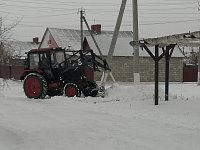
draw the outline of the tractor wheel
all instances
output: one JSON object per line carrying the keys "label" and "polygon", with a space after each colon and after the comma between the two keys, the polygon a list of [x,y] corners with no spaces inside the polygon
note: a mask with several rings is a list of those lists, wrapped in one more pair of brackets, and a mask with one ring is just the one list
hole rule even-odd
{"label": "tractor wheel", "polygon": [[24,85],[23,86],[25,94],[28,98],[40,99],[44,99],[47,93],[47,89],[48,89],[47,83],[45,79],[42,75],[35,73],[31,73],[27,75],[24,81]]}
{"label": "tractor wheel", "polygon": [[70,97],[74,97],[75,96],[80,97],[81,93],[80,90],[79,90],[77,85],[73,83],[67,83],[64,87],[64,92],[65,96]]}
{"label": "tractor wheel", "polygon": [[87,88],[83,90],[83,94],[87,97],[88,96],[96,97],[98,93],[97,84],[93,81],[88,81],[88,87]]}
{"label": "tractor wheel", "polygon": [[91,81],[89,83],[90,87],[92,87],[92,91],[90,92],[90,96],[95,97],[97,96],[98,92],[97,86],[99,86],[95,83],[97,82]]}

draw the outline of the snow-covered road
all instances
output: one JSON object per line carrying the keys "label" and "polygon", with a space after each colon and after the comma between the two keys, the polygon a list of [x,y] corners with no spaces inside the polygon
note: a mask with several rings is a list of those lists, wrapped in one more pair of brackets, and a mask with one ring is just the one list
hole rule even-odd
{"label": "snow-covered road", "polygon": [[26,98],[23,91],[21,82],[7,81],[7,85],[0,89],[0,150],[134,150],[199,150],[200,146],[200,96],[199,92],[200,88],[194,84],[170,84],[170,99],[167,103],[163,99],[163,95],[162,84],[160,91],[161,98],[158,106],[153,105],[153,84],[131,85],[117,84],[112,88],[108,90],[108,96],[105,98],[76,98],[54,97],[50,99],[38,100],[31,100]]}

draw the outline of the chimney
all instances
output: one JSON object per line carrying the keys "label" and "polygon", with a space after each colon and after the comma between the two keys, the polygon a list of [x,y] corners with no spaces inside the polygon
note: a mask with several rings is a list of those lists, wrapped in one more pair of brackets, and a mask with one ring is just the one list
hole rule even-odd
{"label": "chimney", "polygon": [[91,25],[91,29],[94,33],[99,34],[101,34],[101,24],[94,24],[96,25]]}
{"label": "chimney", "polygon": [[36,37],[34,38],[33,39],[33,43],[35,44],[39,44],[39,39],[40,38]]}

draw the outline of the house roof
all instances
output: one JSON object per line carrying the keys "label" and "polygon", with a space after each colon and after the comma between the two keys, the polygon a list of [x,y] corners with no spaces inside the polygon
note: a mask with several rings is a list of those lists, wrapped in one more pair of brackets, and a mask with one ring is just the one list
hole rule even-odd
{"label": "house roof", "polygon": [[6,44],[7,48],[12,51],[12,55],[15,56],[25,56],[25,52],[28,52],[29,50],[38,48],[39,44],[34,43],[32,42],[16,41],[8,41],[5,43],[3,44]]}
{"label": "house roof", "polygon": [[[68,29],[49,28],[48,28],[47,29],[45,33],[49,31],[53,37],[59,47],[61,47],[65,48],[69,46],[70,45],[72,49],[77,50],[79,50],[81,47],[81,43],[80,45],[81,39],[80,34],[80,30]],[[120,31],[119,33],[119,37],[132,37],[132,32],[130,31]],[[98,34],[105,37],[112,37],[113,33],[113,31],[101,31],[101,34]],[[84,30],[83,32],[83,36],[86,37],[86,36],[89,37],[90,35],[89,31],[88,30]],[[45,36],[44,34],[43,39]],[[41,43],[42,45],[42,42]]]}
{"label": "house roof", "polygon": [[[115,50],[113,54],[113,56],[133,56],[133,50],[132,46],[129,45],[129,43],[132,39],[132,37],[119,37],[117,40],[116,47],[115,45]],[[95,41],[96,40],[101,51],[104,56],[107,56],[108,54],[108,53],[110,46],[112,38],[113,37],[109,37],[102,35],[96,35],[95,37]],[[88,43],[89,44],[91,49],[97,54],[99,54],[99,53],[94,43],[92,38],[90,36],[86,36]]]}
{"label": "house roof", "polygon": [[[81,43],[80,45],[81,40],[80,35],[80,30],[68,29],[48,28],[47,28],[45,33],[46,35],[48,31],[51,34],[59,47],[67,48],[70,44],[72,50],[79,50],[81,47]],[[117,42],[115,47],[114,56],[133,56],[133,47],[128,43],[132,40],[133,36],[133,32],[131,31],[120,31],[118,37]],[[100,48],[103,55],[107,56],[108,54],[109,49],[113,34],[113,31],[101,31],[101,34],[93,34]],[[99,54],[99,53],[92,39],[88,30],[84,30],[83,32],[83,36],[86,37],[86,38],[91,49],[97,54]],[[172,57],[184,57],[182,53],[178,47],[175,47],[174,53],[173,51]],[[144,50],[141,49],[138,54],[142,57],[150,57],[148,53]],[[152,47],[150,49],[154,54],[154,48]],[[44,34],[43,39],[45,36]]]}
{"label": "house roof", "polygon": [[[133,48],[129,43],[132,39],[132,37],[128,37],[124,38],[120,37],[117,40],[117,41],[115,49],[113,56],[133,56]],[[96,35],[95,38],[101,51],[104,56],[107,56],[109,51],[110,45],[112,38],[113,37],[108,37],[100,35]],[[99,53],[91,37],[87,36],[86,39],[87,37],[88,44],[89,44],[91,49],[97,54],[99,54]],[[183,53],[181,51],[178,47],[175,47],[173,54],[172,52],[172,57],[184,57]],[[150,57],[150,55],[144,49],[140,48],[139,52],[139,56],[144,57]],[[149,47],[150,50],[154,55],[155,49],[154,47]]]}

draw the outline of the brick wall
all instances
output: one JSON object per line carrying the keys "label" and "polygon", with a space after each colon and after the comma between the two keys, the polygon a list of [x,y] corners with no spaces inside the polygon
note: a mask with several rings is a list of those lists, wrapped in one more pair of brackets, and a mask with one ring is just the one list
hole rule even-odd
{"label": "brick wall", "polygon": [[[154,61],[149,57],[142,57],[144,58],[140,58],[140,69],[141,81],[144,82],[150,82],[154,81],[154,67],[155,69]],[[170,71],[169,80],[172,82],[182,82],[183,80],[183,62],[182,58],[171,58],[170,61]],[[164,58],[159,61],[159,81],[165,81],[165,60]]]}
{"label": "brick wall", "polygon": [[[114,76],[116,81],[129,82],[133,82],[133,57],[129,56],[131,57],[113,57],[112,66],[112,72]],[[154,62],[151,57],[140,57],[140,70],[141,82],[153,82],[154,80]],[[173,82],[182,82],[183,80],[183,63],[182,58],[171,58],[170,63],[170,81]],[[165,59],[163,58],[159,63],[159,79],[160,81],[164,81],[165,79]],[[95,78],[96,80],[100,80],[101,78],[101,74],[97,72],[95,72]],[[110,77],[107,79],[110,80]]]}
{"label": "brick wall", "polygon": [[[116,81],[127,82],[133,82],[133,57],[129,56],[131,57],[113,57],[112,66],[112,72],[116,80]],[[140,57],[140,70],[141,82],[153,82],[154,80],[154,61],[149,57]],[[183,80],[183,62],[181,58],[171,58],[170,63],[170,81],[173,82],[182,82]],[[12,78],[19,79],[19,77],[23,71],[23,66],[0,66],[0,77],[5,78]],[[163,58],[159,63],[159,79],[160,81],[164,81],[165,77],[165,59]],[[95,80],[100,81],[102,73],[96,72],[94,73]],[[111,80],[109,76],[108,80]]]}
{"label": "brick wall", "polygon": [[[113,57],[112,62],[112,72],[114,77],[116,81],[127,82],[133,82],[133,57]],[[101,78],[101,76],[102,74],[98,72],[95,72],[94,77],[96,78],[94,79],[99,81]],[[111,79],[109,75],[108,80],[109,82]]]}

